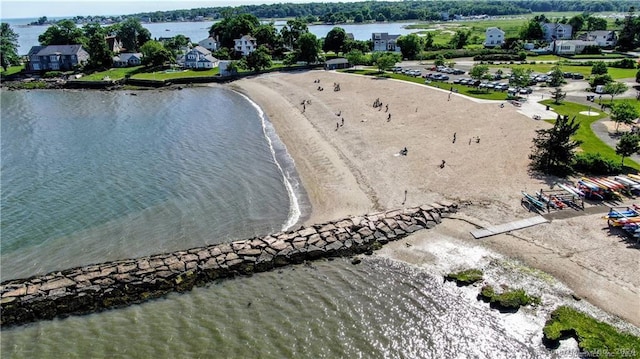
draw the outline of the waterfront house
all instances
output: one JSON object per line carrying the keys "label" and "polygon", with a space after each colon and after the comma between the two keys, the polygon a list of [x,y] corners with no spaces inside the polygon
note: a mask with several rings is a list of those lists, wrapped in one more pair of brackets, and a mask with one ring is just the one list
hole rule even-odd
{"label": "waterfront house", "polygon": [[137,66],[141,65],[143,56],[142,53],[121,53],[113,57],[113,67],[128,67]]}
{"label": "waterfront house", "polygon": [[105,40],[110,51],[111,51],[115,54],[117,54],[121,52],[124,48],[122,42],[115,36],[107,36],[106,35]]}
{"label": "waterfront house", "polygon": [[397,38],[401,35],[390,35],[387,33],[372,33],[372,37],[373,49],[374,52],[381,51],[385,51],[400,52],[400,46],[396,44]]}
{"label": "waterfront house", "polygon": [[210,51],[201,46],[195,46],[185,54],[179,58],[177,62],[185,68],[200,69],[209,69],[217,67],[220,61],[212,55]]}
{"label": "waterfront house", "polygon": [[61,45],[39,46],[33,46],[27,55],[29,62],[27,66],[27,70],[32,71],[43,71],[54,70],[58,71],[71,70],[85,63],[89,60],[89,53],[83,49],[79,43],[74,45]]}
{"label": "waterfront house", "polygon": [[591,46],[598,46],[597,42],[593,41],[577,40],[556,40],[549,45],[548,50],[553,53],[560,55],[568,55],[581,54],[586,47]]}
{"label": "waterfront house", "polygon": [[579,37],[580,40],[590,41],[594,41],[601,47],[614,47],[617,42],[617,36],[615,31],[603,30],[597,31],[591,31],[584,34]]}
{"label": "waterfront house", "polygon": [[218,41],[210,35],[209,37],[198,42],[198,45],[203,47],[208,50],[212,51],[216,51],[219,49],[220,45]]}
{"label": "waterfront house", "polygon": [[255,51],[257,47],[257,43],[256,39],[249,35],[244,35],[238,39],[234,39],[234,50],[242,54],[242,56],[246,56]]}
{"label": "waterfront house", "polygon": [[551,42],[555,40],[570,40],[572,37],[572,26],[568,24],[554,23],[542,23],[541,26],[544,34],[544,38],[546,42]]}
{"label": "waterfront house", "polygon": [[486,38],[484,44],[485,47],[501,47],[504,43],[505,35],[504,31],[496,27],[490,27],[486,29],[485,34]]}

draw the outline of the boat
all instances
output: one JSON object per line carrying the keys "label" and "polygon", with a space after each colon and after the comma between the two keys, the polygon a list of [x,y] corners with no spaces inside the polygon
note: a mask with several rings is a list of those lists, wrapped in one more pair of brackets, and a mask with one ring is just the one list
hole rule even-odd
{"label": "boat", "polygon": [[572,195],[576,195],[577,196],[582,197],[585,195],[584,192],[583,192],[577,188],[570,186],[569,186],[562,184],[558,184],[558,188],[559,187],[567,192]]}
{"label": "boat", "polygon": [[546,207],[546,205],[542,202],[538,200],[534,197],[530,195],[523,191],[521,192],[524,197],[525,200],[539,209],[544,210]]}
{"label": "boat", "polygon": [[632,209],[628,209],[623,211],[619,211],[612,208],[609,212],[604,218],[607,219],[615,219],[631,217],[636,217],[640,215],[640,213]]}

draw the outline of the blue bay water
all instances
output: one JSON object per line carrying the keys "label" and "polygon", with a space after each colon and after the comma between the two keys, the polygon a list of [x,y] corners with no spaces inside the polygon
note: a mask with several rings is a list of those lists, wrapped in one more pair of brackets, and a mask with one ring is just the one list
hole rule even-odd
{"label": "blue bay water", "polygon": [[[260,117],[247,98],[223,88],[195,88],[179,91],[138,91],[135,96],[123,91],[36,91],[2,92],[2,210],[1,227],[2,277],[6,279],[91,263],[195,247],[279,231],[290,219],[291,198],[279,164],[275,161]],[[293,167],[284,163],[285,170],[293,172]],[[278,155],[287,162],[284,149]]]}

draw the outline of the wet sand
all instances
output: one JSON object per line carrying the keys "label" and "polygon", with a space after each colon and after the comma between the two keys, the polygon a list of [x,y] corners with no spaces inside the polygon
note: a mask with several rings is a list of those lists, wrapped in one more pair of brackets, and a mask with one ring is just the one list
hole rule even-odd
{"label": "wet sand", "polygon": [[[497,102],[478,101],[456,94],[411,83],[324,71],[308,71],[296,73],[271,74],[234,82],[230,87],[247,95],[262,107],[292,156],[312,206],[306,225],[374,211],[427,204],[440,200],[459,202],[461,208],[455,219],[446,219],[433,233],[442,231],[473,246],[478,244],[551,274],[563,282],[579,296],[610,313],[640,327],[640,254],[638,247],[609,231],[599,214],[562,219],[511,233],[475,241],[469,232],[479,226],[495,225],[533,216],[520,203],[522,189],[530,193],[553,186],[558,179],[530,174],[528,157],[536,130],[551,125],[522,115],[511,104],[501,108]],[[427,255],[416,252],[421,242],[430,241],[429,236],[416,234],[408,238],[412,246],[397,245],[384,250],[386,255],[418,265]],[[377,98],[382,103],[382,107],[372,107]],[[334,83],[340,83],[340,91],[334,91]],[[405,146],[408,151],[406,156],[399,153]]]}

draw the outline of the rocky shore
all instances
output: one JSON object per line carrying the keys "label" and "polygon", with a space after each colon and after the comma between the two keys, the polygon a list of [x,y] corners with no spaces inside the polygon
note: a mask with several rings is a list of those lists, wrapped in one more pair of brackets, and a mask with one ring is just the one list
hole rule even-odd
{"label": "rocky shore", "polygon": [[359,217],[351,217],[266,236],[163,254],[80,267],[29,278],[6,281],[0,284],[0,300],[1,312],[0,323],[3,327],[76,314],[85,314],[133,304],[160,297],[171,292],[184,292],[217,279],[270,270],[274,268],[320,258],[370,253],[388,242],[403,238],[416,231],[435,227],[443,218],[457,210],[457,205],[446,200],[429,205],[369,214]]}

